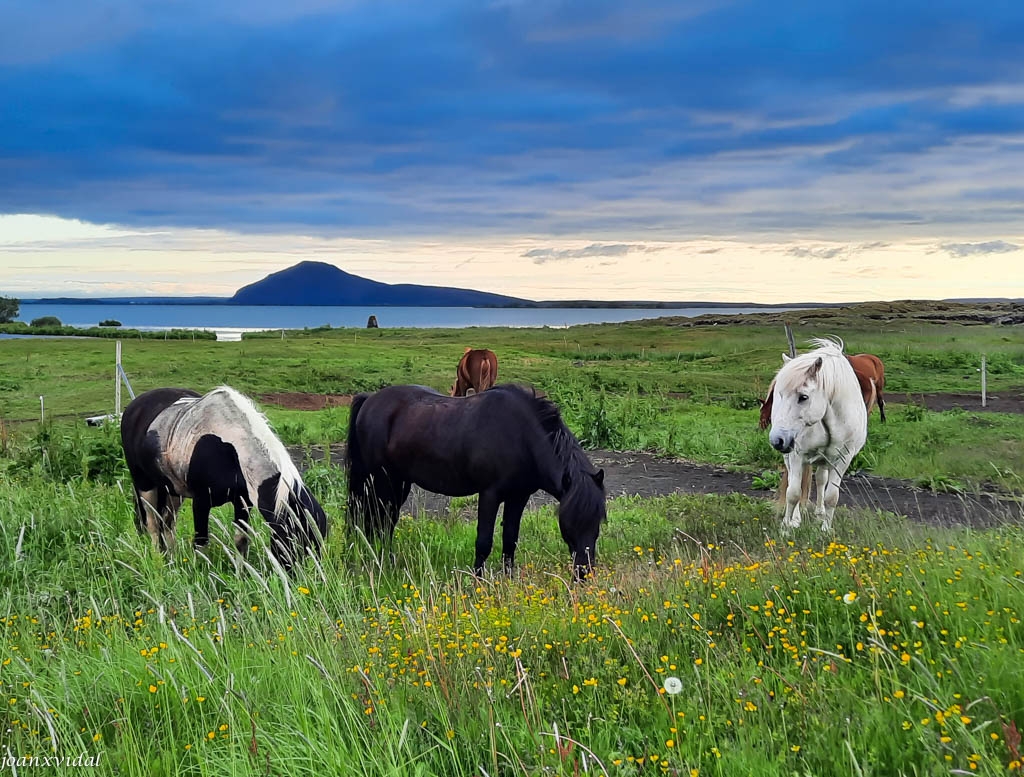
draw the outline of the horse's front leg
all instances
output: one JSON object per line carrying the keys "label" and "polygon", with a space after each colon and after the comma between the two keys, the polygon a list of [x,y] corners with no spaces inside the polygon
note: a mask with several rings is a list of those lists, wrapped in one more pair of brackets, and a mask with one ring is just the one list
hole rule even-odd
{"label": "horse's front leg", "polygon": [[484,492],[479,495],[478,512],[478,522],[476,544],[476,556],[474,566],[475,575],[482,575],[484,563],[490,554],[493,543],[493,536],[498,508],[500,503],[496,495],[491,492]]}
{"label": "horse's front leg", "polygon": [[828,531],[831,521],[826,504],[826,495],[830,486],[832,469],[828,465],[823,465],[816,468],[815,472],[816,500],[816,514],[822,522],[822,532]]}
{"label": "horse's front leg", "polygon": [[826,486],[822,496],[822,479],[819,474],[818,480],[819,498],[823,515],[821,529],[823,533],[831,532],[833,520],[839,497],[840,485],[845,467],[841,470],[825,467],[821,467],[826,473],[824,480]]}
{"label": "horse's front leg", "polygon": [[502,538],[502,549],[503,565],[506,573],[511,575],[514,567],[515,554],[517,547],[521,521],[523,512],[529,499],[530,494],[512,496],[505,500],[502,522],[503,533]]}
{"label": "horse's front leg", "polygon": [[193,542],[193,548],[202,548],[209,544],[209,519],[212,506],[209,490],[197,492],[193,498],[194,537]]}
{"label": "horse's front leg", "polygon": [[786,457],[787,480],[786,495],[786,510],[782,525],[784,530],[794,529],[800,526],[801,518],[799,505],[802,488],[802,468],[803,464],[801,456],[796,453],[788,453]]}
{"label": "horse's front leg", "polygon": [[251,544],[250,507],[247,500],[239,493],[232,501],[234,512],[234,525],[235,529],[233,539],[236,549],[242,558],[246,558]]}

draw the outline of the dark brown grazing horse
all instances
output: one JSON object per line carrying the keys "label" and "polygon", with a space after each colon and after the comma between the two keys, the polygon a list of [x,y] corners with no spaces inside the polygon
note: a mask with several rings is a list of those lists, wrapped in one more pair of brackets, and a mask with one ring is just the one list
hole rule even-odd
{"label": "dark brown grazing horse", "polygon": [[606,516],[604,472],[592,465],[574,435],[563,422],[557,405],[526,388],[505,384],[457,401],[422,386],[390,386],[372,394],[359,393],[352,401],[347,442],[348,520],[370,539],[390,540],[413,483],[430,492],[454,496],[479,495],[474,570],[480,574],[492,548],[497,512],[503,502],[502,553],[505,569],[511,572],[519,537],[521,517],[531,495],[541,489],[558,499],[557,517],[561,535],[571,554],[577,579],[588,575],[594,562],[599,531]]}
{"label": "dark brown grazing horse", "polygon": [[494,386],[498,373],[498,365],[496,355],[488,349],[474,349],[467,347],[457,367],[457,378],[450,391],[450,397],[463,397],[476,393],[480,393]]}
{"label": "dark brown grazing horse", "polygon": [[[863,353],[847,356],[858,380],[867,411],[869,415],[875,404],[879,407],[881,421],[886,422],[883,393],[885,380],[883,363],[878,357],[872,354]],[[766,399],[761,402],[759,428],[763,430],[770,426],[773,401],[774,381],[769,387]],[[809,499],[812,479],[812,469],[807,465],[802,474],[800,504],[806,503]],[[788,472],[783,468],[778,495],[780,502],[784,503],[788,482]]]}

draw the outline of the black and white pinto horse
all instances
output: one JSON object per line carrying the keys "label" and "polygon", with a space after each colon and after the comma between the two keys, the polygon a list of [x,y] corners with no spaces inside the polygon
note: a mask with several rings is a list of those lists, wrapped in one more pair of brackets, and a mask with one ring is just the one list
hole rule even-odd
{"label": "black and white pinto horse", "polygon": [[392,386],[371,394],[358,394],[352,402],[347,446],[348,518],[370,538],[391,537],[412,483],[432,492],[453,496],[479,494],[475,568],[478,575],[491,551],[498,508],[504,502],[502,555],[506,569],[512,570],[522,514],[531,495],[541,489],[559,500],[558,521],[561,534],[571,553],[577,578],[589,573],[595,560],[598,535],[606,514],[603,470],[593,467],[551,401],[517,385],[501,385],[465,398],[451,398],[423,386]]}
{"label": "black and white pinto horse", "polygon": [[208,545],[210,509],[225,504],[233,504],[236,529],[234,543],[244,557],[249,548],[249,510],[255,506],[271,528],[273,556],[288,570],[297,559],[296,544],[301,547],[300,553],[318,553],[328,525],[323,509],[304,484],[287,451],[251,400],[233,389],[223,385],[203,395],[189,389],[160,387],[137,396],[127,407],[121,419],[122,444],[135,491],[136,525],[141,534],[148,531],[155,548],[166,553],[173,551],[177,514],[185,497],[193,500],[195,547]]}
{"label": "black and white pinto horse", "polygon": [[843,352],[843,342],[820,338],[811,341],[816,349],[791,359],[783,354],[784,364],[775,376],[769,440],[772,447],[784,454],[788,480],[783,528],[788,530],[801,525],[801,483],[814,467],[817,494],[816,512],[820,518],[822,531],[830,532],[842,480],[854,457],[864,446],[867,435],[867,412],[857,375]]}

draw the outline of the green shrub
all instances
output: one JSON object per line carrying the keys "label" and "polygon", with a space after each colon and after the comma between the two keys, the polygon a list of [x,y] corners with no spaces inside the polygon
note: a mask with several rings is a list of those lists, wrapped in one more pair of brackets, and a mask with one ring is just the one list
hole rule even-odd
{"label": "green shrub", "polygon": [[34,319],[30,322],[30,326],[34,328],[45,327],[59,327],[63,325],[60,319],[55,316],[43,316]]}

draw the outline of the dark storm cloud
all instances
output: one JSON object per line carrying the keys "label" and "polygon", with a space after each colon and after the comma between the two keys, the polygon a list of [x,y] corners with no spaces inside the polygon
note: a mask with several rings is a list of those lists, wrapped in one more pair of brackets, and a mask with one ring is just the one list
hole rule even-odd
{"label": "dark storm cloud", "polygon": [[[1024,96],[1019,41],[1024,38],[1024,5],[1007,3],[863,2],[694,2],[436,3],[350,2],[159,2],[58,0],[47,4],[21,3],[0,24],[0,212],[48,213],[100,222],[361,233],[472,230],[558,234],[596,230],[661,230],[706,233],[929,222],[969,199],[973,210],[1005,199],[1024,167]],[[1000,180],[952,185],[924,210],[904,188],[952,175],[941,154],[962,148],[962,164],[982,167],[997,157]],[[822,191],[800,208],[770,213],[749,198],[796,191]],[[875,184],[863,177],[885,177],[886,203],[867,207]]]}

